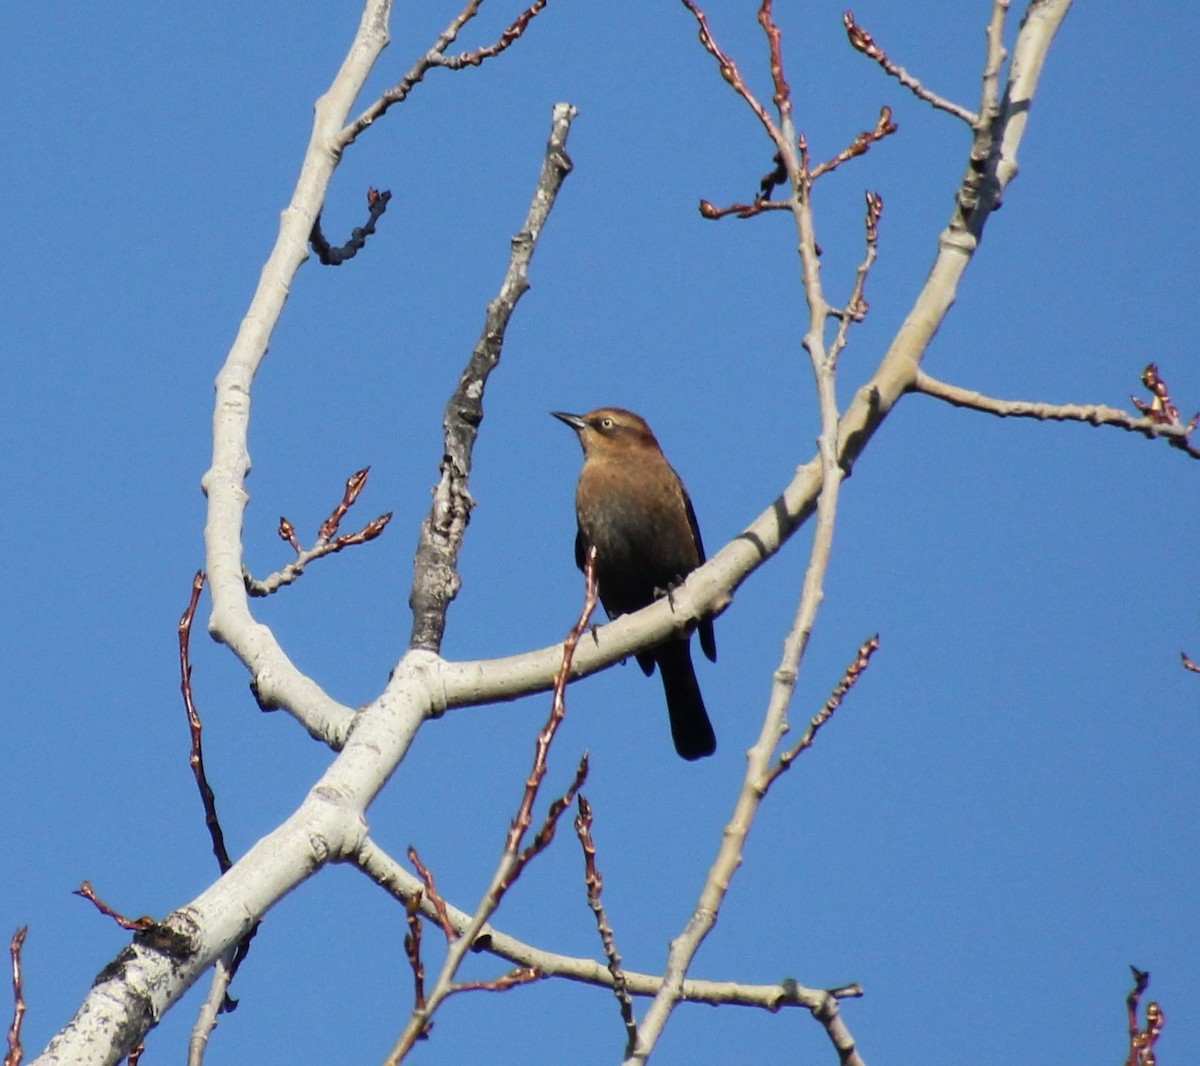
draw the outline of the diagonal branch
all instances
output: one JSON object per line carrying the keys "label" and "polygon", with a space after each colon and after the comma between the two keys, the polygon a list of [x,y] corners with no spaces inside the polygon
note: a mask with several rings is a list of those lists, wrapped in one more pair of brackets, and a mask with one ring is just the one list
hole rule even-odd
{"label": "diagonal branch", "polygon": [[852,11],[845,11],[843,21],[851,47],[873,60],[890,76],[894,78],[917,97],[935,108],[953,115],[975,128],[979,117],[971,111],[929,90],[904,68],[892,62],[882,47],[877,44],[870,33],[857,22]]}
{"label": "diagonal branch", "polygon": [[468,66],[478,66],[485,60],[501,54],[523,35],[529,23],[545,6],[548,0],[537,0],[517,17],[495,43],[455,57],[448,57],[446,53],[464,27],[478,14],[484,0],[467,0],[465,6],[450,22],[426,53],[419,58],[397,84],[385,92],[340,133],[336,147],[339,153],[355,141],[361,133],[386,113],[392,106],[405,100],[417,84],[421,83],[430,70],[436,67],[458,70]]}

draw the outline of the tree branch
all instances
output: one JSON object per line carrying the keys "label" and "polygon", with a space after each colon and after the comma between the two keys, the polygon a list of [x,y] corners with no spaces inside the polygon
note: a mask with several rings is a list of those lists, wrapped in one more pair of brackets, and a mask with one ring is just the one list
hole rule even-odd
{"label": "tree branch", "polygon": [[444,413],[444,447],[440,481],[435,488],[432,510],[422,526],[414,566],[414,579],[409,603],[414,613],[410,648],[438,652],[445,628],[447,611],[461,584],[456,562],[473,505],[468,489],[474,443],[483,417],[483,395],[490,372],[498,365],[508,323],[519,299],[529,287],[528,268],[540,236],[562,184],[573,167],[565,148],[571,124],[578,112],[571,104],[561,103],[554,107],[551,132],[537,186],[523,227],[512,239],[512,256],[498,295],[488,306],[483,332]]}
{"label": "tree branch", "polygon": [[912,390],[942,400],[955,406],[979,411],[1002,417],[1030,418],[1045,421],[1075,421],[1097,426],[1107,425],[1142,434],[1149,439],[1164,438],[1193,458],[1200,458],[1200,451],[1189,444],[1190,429],[1187,425],[1166,423],[1149,416],[1138,417],[1119,409],[1097,404],[1060,404],[999,399],[946,383],[918,370],[913,381]]}

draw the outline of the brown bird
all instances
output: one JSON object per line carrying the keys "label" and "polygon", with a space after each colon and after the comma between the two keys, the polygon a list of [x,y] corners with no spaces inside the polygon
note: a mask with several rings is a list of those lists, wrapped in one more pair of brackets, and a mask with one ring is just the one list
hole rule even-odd
{"label": "brown bird", "polygon": [[[576,493],[577,535],[575,545],[575,561],[582,571],[589,547],[596,546],[598,594],[610,618],[640,609],[672,589],[706,559],[692,503],[677,473],[668,463],[651,429],[640,416],[624,409],[603,407],[585,415],[551,412],[577,432],[585,458]],[[635,656],[647,677],[657,664],[662,677],[675,749],[684,759],[693,760],[713,754],[716,742],[693,668],[688,634]],[[708,659],[715,662],[716,650],[712,617],[705,617],[698,625],[701,647]]]}

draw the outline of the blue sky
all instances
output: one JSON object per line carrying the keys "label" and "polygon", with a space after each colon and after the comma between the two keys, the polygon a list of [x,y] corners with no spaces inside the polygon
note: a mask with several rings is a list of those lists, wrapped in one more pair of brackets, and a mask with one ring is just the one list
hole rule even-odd
{"label": "blue sky", "polygon": [[[798,723],[817,710],[866,635],[881,632],[882,649],[841,713],[766,802],[729,900],[692,973],[709,978],[866,987],[844,1013],[867,1062],[1121,1062],[1129,962],[1147,970],[1168,1017],[1160,1062],[1200,1061],[1198,677],[1179,668],[1181,648],[1200,658],[1194,464],[1164,445],[1107,429],[998,420],[909,396],[880,431],[846,483],[825,601],[792,709]],[[571,505],[579,448],[547,412],[619,404],[645,414],[689,487],[711,553],[759,513],[812,453],[816,424],[793,233],[783,216],[705,223],[695,204],[749,198],[772,153],[674,3],[553,3],[509,53],[475,71],[437,72],[346,155],[324,211],[331,236],[360,223],[369,184],[395,196],[367,252],[341,268],[303,267],[256,385],[246,561],[260,575],[288,560],[274,526],[285,513],[309,542],[353,469],[373,466],[356,517],[396,512],[382,540],[317,564],[297,585],[257,608],[299,666],[352,706],[374,697],[406,643],[412,555],[441,454],[441,410],[475,341],[533,187],[554,101],[576,103],[572,173],[549,222],[488,397],[471,488],[477,502],[443,652],[454,659],[508,655],[559,640],[579,609]],[[8,827],[0,932],[28,923],[25,1046],[38,1051],[127,938],[70,893],[84,878],[123,912],[162,915],[196,895],[213,876],[178,693],[175,627],[201,554],[212,384],[252,293],[307,141],[312,102],[330,82],[358,21],[354,5],[217,2],[183,10],[139,3],[2,9],[7,254],[0,265],[5,431],[0,786]],[[1191,177],[1200,165],[1190,127],[1200,13],[1183,5],[1075,6],[1051,54],[1013,185],[924,364],[931,374],[1000,397],[1125,405],[1152,359],[1188,414],[1200,407],[1193,324],[1200,251]],[[715,758],[689,766],[672,754],[659,684],[620,666],[575,686],[547,788],[561,789],[585,746],[609,913],[628,966],[653,971],[693,905],[729,814],[801,586],[809,535],[802,531],[718,619],[719,663],[697,665],[720,745]],[[862,189],[884,195],[881,253],[867,288],[872,311],[841,362],[843,402],[876,364],[924,278],[965,164],[966,129],[920,104],[845,44],[839,4],[778,4],[800,125],[819,157],[832,155],[890,104],[901,131],[816,190],[824,279],[832,298],[847,295],[861,250]],[[234,988],[243,1005],[214,1034],[209,1063],[379,1061],[401,1027],[411,996],[400,911],[353,870],[329,869],[272,911]],[[433,721],[370,814],[373,835],[396,855],[416,844],[451,900],[474,904],[498,855],[548,700],[540,697]],[[198,632],[193,662],[209,767],[231,850],[240,853],[293,809],[330,757],[287,717],[259,713],[238,663]],[[624,1034],[608,993],[546,982],[502,996],[458,997],[413,1062],[616,1062]],[[975,107],[988,3],[857,4],[861,24],[932,89]],[[823,1032],[805,1015],[681,1007],[655,1060],[675,1064],[834,1059]],[[509,932],[568,953],[598,954],[576,843],[565,833],[510,894],[496,921]],[[450,15],[432,3],[400,9],[372,91],[396,81]],[[763,37],[747,5],[713,1],[712,29],[767,98]],[[149,1062],[181,1061],[198,989],[150,1036]],[[496,3],[463,46],[491,41],[515,12]],[[474,959],[474,976],[499,974],[502,964]]]}

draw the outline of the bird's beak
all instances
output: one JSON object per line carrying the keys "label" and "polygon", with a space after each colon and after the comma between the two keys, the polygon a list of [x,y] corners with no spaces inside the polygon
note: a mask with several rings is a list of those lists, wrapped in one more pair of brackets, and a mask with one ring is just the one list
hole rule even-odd
{"label": "bird's beak", "polygon": [[552,416],[558,419],[578,432],[582,431],[586,425],[582,417],[578,415],[559,411],[552,411]]}

